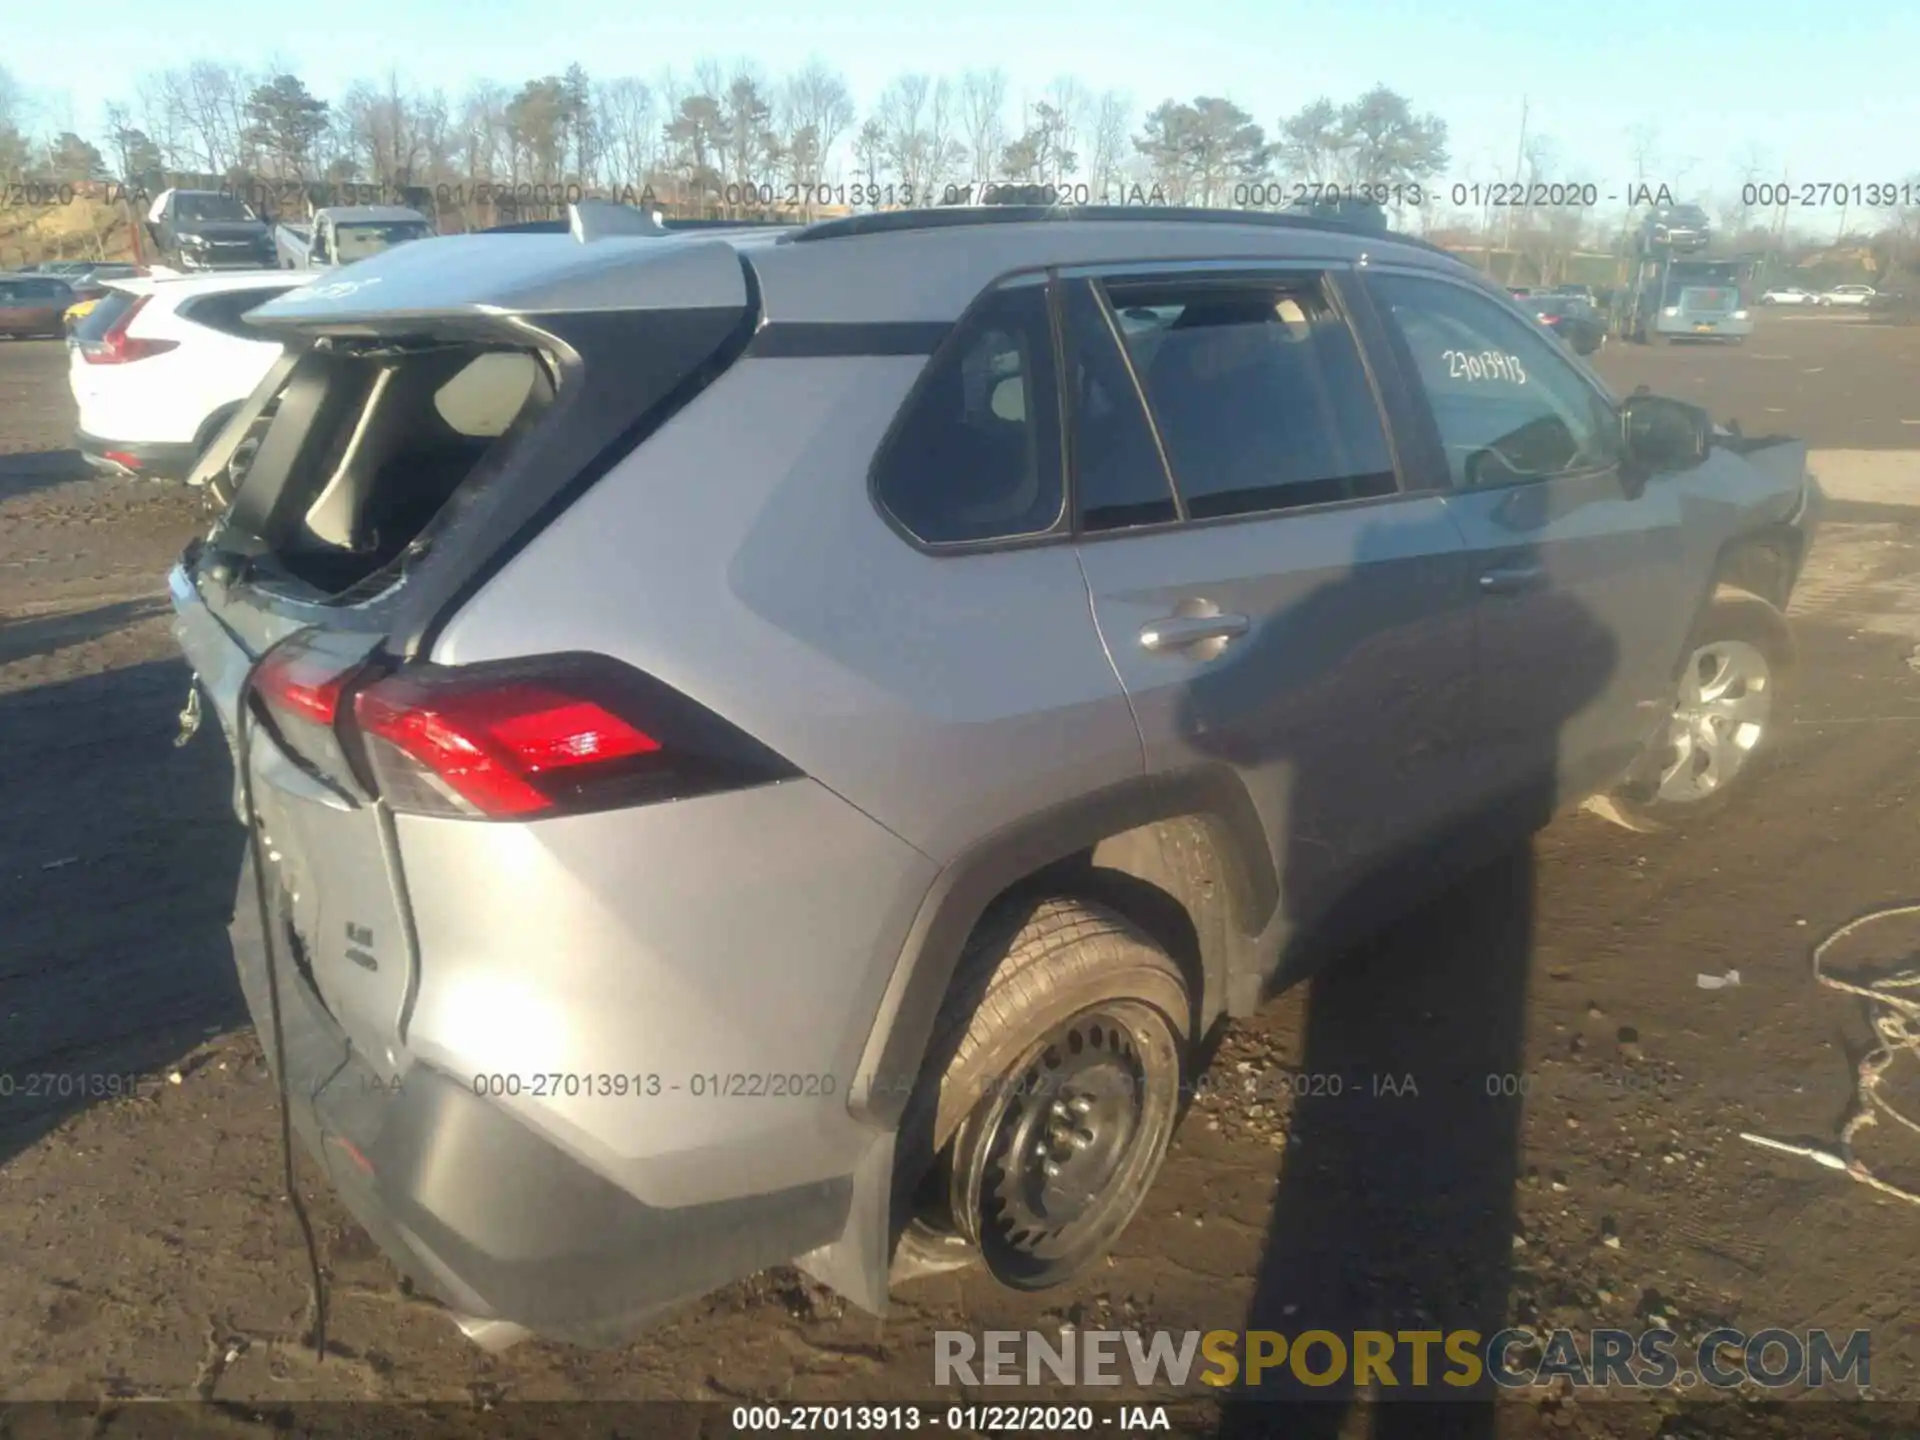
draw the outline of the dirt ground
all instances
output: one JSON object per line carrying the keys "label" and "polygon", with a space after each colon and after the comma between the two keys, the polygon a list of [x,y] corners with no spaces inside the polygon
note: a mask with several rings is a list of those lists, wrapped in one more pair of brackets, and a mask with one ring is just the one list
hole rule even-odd
{"label": "dirt ground", "polygon": [[[1744,1145],[1738,1131],[1833,1137],[1867,1033],[1858,1008],[1811,982],[1809,944],[1848,916],[1917,891],[1920,513],[1831,514],[1796,605],[1803,653],[1798,714],[1762,794],[1683,833],[1637,837],[1580,814],[1229,1035],[1144,1212],[1101,1274],[1069,1291],[1019,1297],[968,1274],[916,1282],[884,1326],[783,1271],[730,1288],[624,1350],[591,1353],[535,1342],[489,1357],[408,1292],[308,1169],[305,1189],[332,1277],[331,1355],[322,1363],[293,1343],[307,1294],[299,1236],[282,1192],[273,1091],[238,1000],[223,942],[239,852],[220,741],[210,726],[184,750],[172,744],[188,679],[169,638],[162,577],[202,518],[191,493],[77,473],[59,345],[0,344],[0,1072],[142,1076],[130,1099],[0,1100],[0,1395],[14,1399],[218,1396],[270,1405],[298,1399],[777,1399],[870,1402],[929,1399],[935,1329],[1359,1327],[1506,1317],[1540,1326],[1641,1328],[1660,1315],[1686,1338],[1713,1326],[1871,1329],[1874,1396],[1920,1402],[1920,1215],[1832,1172]],[[1743,351],[1614,349],[1600,357],[1611,382],[1704,397],[1718,415],[1862,449],[1894,442],[1920,336],[1814,320],[1770,321]],[[1677,1434],[1673,1398],[1556,1410],[1550,1425],[1593,1434]],[[1285,1071],[1343,1076],[1342,1094],[1289,1104]],[[1875,1159],[1920,1176],[1920,1152],[1881,1128],[1866,1143]],[[1862,942],[1880,956],[1911,951],[1911,930]],[[1370,1094],[1381,1074],[1412,1078],[1418,1093]],[[1703,990],[1696,978],[1732,970],[1738,986]],[[1514,1433],[1549,1421],[1523,1406]],[[1523,1098],[1489,1095],[1510,1074]]]}

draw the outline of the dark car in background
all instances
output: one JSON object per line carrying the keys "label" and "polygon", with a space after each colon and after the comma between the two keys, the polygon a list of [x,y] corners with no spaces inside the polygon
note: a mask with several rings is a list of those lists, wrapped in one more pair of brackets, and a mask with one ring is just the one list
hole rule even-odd
{"label": "dark car in background", "polygon": [[1711,220],[1699,205],[1679,204],[1656,207],[1643,220],[1639,234],[1642,251],[1664,248],[1685,253],[1705,248],[1711,237]]}
{"label": "dark car in background", "polygon": [[63,315],[74,302],[74,291],[66,281],[56,276],[41,274],[0,275],[0,335],[15,338],[63,335]]}
{"label": "dark car in background", "polygon": [[277,268],[278,261],[269,229],[257,213],[235,195],[220,191],[176,189],[165,193],[149,226],[157,249],[170,265],[187,272],[223,269]]}
{"label": "dark car in background", "polygon": [[1604,343],[1606,321],[1592,302],[1579,295],[1555,293],[1520,297],[1520,302],[1534,313],[1537,322],[1557,336],[1578,355],[1590,355]]}
{"label": "dark car in background", "polygon": [[1878,290],[1864,304],[1865,319],[1870,323],[1910,325],[1920,323],[1920,292],[1905,290]]}

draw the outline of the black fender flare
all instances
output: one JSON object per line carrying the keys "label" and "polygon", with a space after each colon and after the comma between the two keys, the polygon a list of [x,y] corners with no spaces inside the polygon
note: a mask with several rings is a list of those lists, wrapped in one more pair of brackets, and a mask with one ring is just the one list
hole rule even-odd
{"label": "black fender flare", "polygon": [[936,1019],[968,939],[996,899],[1022,881],[1126,833],[1167,821],[1191,820],[1213,852],[1225,924],[1212,927],[1218,937],[1212,944],[1202,934],[1202,1014],[1221,1012],[1232,974],[1256,963],[1255,942],[1279,905],[1279,879],[1258,813],[1241,779],[1225,766],[1208,765],[1188,771],[1134,777],[1038,813],[986,838],[941,868],[917,912],[878,1008],[849,1090],[849,1108],[854,1117],[891,1130],[897,1126],[914,1089]]}

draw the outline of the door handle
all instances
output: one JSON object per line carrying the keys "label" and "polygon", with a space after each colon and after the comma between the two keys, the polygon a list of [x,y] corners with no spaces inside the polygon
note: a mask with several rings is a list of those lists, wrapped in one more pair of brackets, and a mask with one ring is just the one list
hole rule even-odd
{"label": "door handle", "polygon": [[1484,594],[1508,594],[1524,592],[1542,587],[1547,582],[1547,572],[1543,566],[1529,566],[1490,570],[1479,577],[1479,587]]}
{"label": "door handle", "polygon": [[1180,650],[1210,640],[1228,641],[1245,634],[1250,626],[1249,617],[1239,614],[1184,615],[1175,614],[1150,623],[1140,631],[1140,642],[1149,652],[1160,653]]}

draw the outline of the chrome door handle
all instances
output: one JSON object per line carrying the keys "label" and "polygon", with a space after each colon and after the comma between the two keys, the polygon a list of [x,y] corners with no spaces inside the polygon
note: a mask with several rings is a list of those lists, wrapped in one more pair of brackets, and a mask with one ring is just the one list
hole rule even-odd
{"label": "chrome door handle", "polygon": [[1249,617],[1239,614],[1215,614],[1211,615],[1172,615],[1150,623],[1140,631],[1140,642],[1149,652],[1160,653],[1180,650],[1210,640],[1228,641],[1245,634],[1250,626]]}
{"label": "chrome door handle", "polygon": [[1539,588],[1547,582],[1547,572],[1543,566],[1532,566],[1491,570],[1481,575],[1479,579],[1479,587],[1484,594],[1512,594]]}

